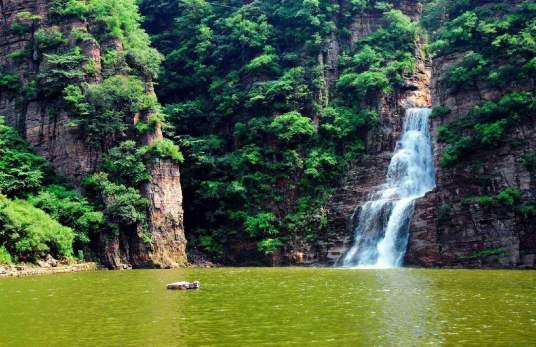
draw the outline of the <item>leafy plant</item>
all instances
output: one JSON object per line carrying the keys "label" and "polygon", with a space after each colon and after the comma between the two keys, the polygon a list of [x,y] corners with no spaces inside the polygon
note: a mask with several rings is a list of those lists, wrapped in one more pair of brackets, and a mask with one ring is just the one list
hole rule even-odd
{"label": "leafy plant", "polygon": [[45,159],[33,153],[27,143],[23,141],[15,130],[5,125],[3,120],[0,116],[0,191],[9,196],[20,196],[38,189],[42,184],[47,165]]}
{"label": "leafy plant", "polygon": [[155,156],[162,159],[170,159],[180,163],[184,161],[184,158],[181,152],[179,147],[170,140],[166,139],[161,140],[153,142],[152,144],[146,146],[141,149],[141,153],[144,155]]}
{"label": "leafy plant", "polygon": [[59,185],[50,185],[36,195],[31,197],[29,201],[32,205],[44,211],[54,219],[63,225],[71,228],[75,234],[75,241],[79,247],[89,242],[91,237],[101,232],[104,226],[104,218],[103,213],[99,211],[84,198],[83,198],[76,192]]}
{"label": "leafy plant", "polygon": [[55,256],[64,256],[71,257],[73,253],[72,244],[74,237],[74,233],[70,228],[63,226],[51,218],[43,211],[32,206],[29,202],[22,200],[8,201],[7,206],[0,210],[0,222],[2,226],[0,229],[0,240],[11,255],[16,255],[18,259],[27,259],[32,260],[43,256],[47,253],[51,253]]}

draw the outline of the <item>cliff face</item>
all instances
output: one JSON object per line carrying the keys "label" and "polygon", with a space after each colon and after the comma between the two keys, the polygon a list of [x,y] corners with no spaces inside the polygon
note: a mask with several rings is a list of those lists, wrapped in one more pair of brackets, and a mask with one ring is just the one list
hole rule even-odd
{"label": "cliff face", "polygon": [[[179,168],[175,162],[164,159],[148,160],[148,170],[153,179],[142,188],[142,192],[148,199],[148,227],[152,240],[149,244],[140,240],[138,232],[130,235],[121,234],[113,237],[103,236],[96,240],[99,255],[103,263],[110,267],[147,266],[166,267],[182,265],[186,263],[184,230],[182,221],[183,217]],[[85,176],[98,170],[101,164],[103,149],[97,146],[89,146],[84,140],[84,134],[79,127],[71,125],[73,118],[66,110],[57,108],[47,100],[33,96],[27,96],[22,92],[1,88],[0,93],[0,114],[6,118],[8,124],[18,129],[28,142],[35,148],[36,152],[49,160],[56,172],[65,177],[80,190],[80,182]],[[68,33],[78,29],[90,33],[96,29],[88,22],[75,19],[62,20],[59,25],[54,25],[49,12],[50,2],[43,0],[0,0],[0,66],[4,70],[17,75],[22,85],[27,86],[38,79],[40,71],[47,67],[47,61],[37,50],[36,30],[41,29],[52,29],[57,32]],[[93,72],[84,76],[84,81],[90,83],[100,83],[104,77],[115,73],[112,68],[103,64],[104,49],[112,47],[121,52],[123,45],[120,40],[111,38],[105,42],[98,42],[90,36],[77,41],[69,36],[68,45],[79,48],[81,54],[87,58],[83,65]],[[149,144],[162,138],[161,130],[157,129],[146,138],[142,138],[134,132],[135,115],[130,122],[129,137],[140,143]],[[29,29],[21,33],[13,31],[13,23],[22,21]],[[147,93],[152,94],[151,81],[147,81]],[[29,19],[20,15],[26,12],[35,17]],[[24,57],[15,56],[20,52],[29,52]]]}
{"label": "cliff face", "polygon": [[[341,179],[340,187],[327,206],[329,215],[328,232],[318,244],[304,253],[306,263],[333,264],[352,246],[359,208],[373,188],[383,182],[396,141],[399,137],[405,108],[439,106],[449,108],[451,113],[431,119],[431,129],[437,185],[436,189],[417,201],[411,227],[405,264],[411,266],[438,267],[470,267],[535,268],[536,230],[532,220],[522,216],[514,207],[502,204],[485,205],[470,201],[467,197],[496,196],[506,189],[512,189],[521,193],[519,205],[533,201],[535,196],[535,182],[523,160],[536,146],[536,130],[533,118],[516,125],[504,135],[509,140],[496,147],[478,147],[467,152],[460,165],[443,167],[440,162],[447,144],[439,141],[439,128],[465,118],[475,106],[487,100],[496,101],[511,93],[534,90],[534,79],[518,80],[506,87],[495,89],[484,83],[478,83],[476,87],[454,92],[447,86],[444,77],[447,71],[464,59],[465,53],[455,53],[434,59],[433,65],[416,52],[418,64],[414,74],[405,78],[405,88],[401,93],[388,95],[380,100],[378,107],[382,125],[370,134],[367,140],[367,156],[352,164]],[[353,41],[372,32],[378,27],[378,18],[369,13],[356,18],[351,27]],[[421,7],[418,1],[406,1],[398,4],[398,8],[414,20],[420,19]]]}
{"label": "cliff face", "polygon": [[528,150],[536,148],[536,124],[528,121],[516,127],[508,134],[514,141],[502,146],[488,150],[476,150],[471,152],[465,160],[477,161],[474,165],[464,165],[451,168],[443,168],[439,163],[445,144],[438,142],[438,127],[465,116],[476,105],[484,100],[497,100],[503,95],[517,91],[530,90],[534,88],[533,80],[522,81],[501,91],[489,89],[482,85],[472,90],[451,94],[441,77],[446,70],[461,60],[464,54],[454,54],[434,60],[433,67],[432,92],[434,105],[444,105],[451,109],[450,114],[432,120],[435,165],[437,169],[437,188],[417,203],[411,229],[411,234],[406,257],[406,264],[418,266],[535,268],[536,240],[536,227],[507,206],[483,206],[473,203],[468,204],[463,201],[467,196],[494,195],[508,187],[514,188],[521,192],[523,202],[534,197],[535,183],[527,169],[523,164],[523,158]]}
{"label": "cliff face", "polygon": [[[419,42],[414,53],[416,58],[416,68],[412,74],[404,76],[404,85],[401,91],[394,93],[390,93],[380,98],[376,106],[380,119],[381,124],[368,134],[366,142],[366,156],[353,162],[341,178],[340,186],[327,204],[328,224],[327,231],[316,245],[306,250],[294,259],[299,263],[320,263],[332,265],[353,245],[354,231],[358,216],[358,208],[364,202],[371,191],[385,180],[386,175],[391,156],[401,132],[405,109],[409,107],[429,107],[431,103],[431,96],[428,87],[431,75],[431,70],[421,51],[422,46]],[[374,32],[380,26],[381,13],[369,13],[365,12],[353,19],[350,26],[351,38],[350,44]],[[396,7],[413,20],[418,20],[422,9],[419,1],[400,1]],[[338,43],[330,43],[327,48],[338,47]],[[328,80],[332,77],[333,69],[328,72]],[[328,57],[334,55],[328,50]]]}

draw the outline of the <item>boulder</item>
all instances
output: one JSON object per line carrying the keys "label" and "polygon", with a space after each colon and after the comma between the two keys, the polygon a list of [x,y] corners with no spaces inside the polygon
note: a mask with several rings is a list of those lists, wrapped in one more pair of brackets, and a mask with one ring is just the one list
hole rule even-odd
{"label": "boulder", "polygon": [[172,283],[167,285],[167,289],[178,290],[196,289],[200,288],[200,282],[198,281],[191,282],[181,281],[182,282],[178,282]]}

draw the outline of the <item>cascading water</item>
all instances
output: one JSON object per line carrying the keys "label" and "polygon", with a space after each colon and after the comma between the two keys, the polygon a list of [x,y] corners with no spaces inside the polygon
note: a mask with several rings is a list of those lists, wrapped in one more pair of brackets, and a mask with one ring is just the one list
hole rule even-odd
{"label": "cascading water", "polygon": [[428,122],[431,110],[427,108],[411,108],[406,111],[406,117],[401,138],[397,144],[388,169],[387,181],[370,194],[368,201],[360,207],[358,224],[355,230],[355,240],[353,246],[343,258],[341,263],[343,267],[388,268],[401,266],[408,242],[409,227],[414,208],[414,201],[423,196],[435,187],[435,175],[432,158],[432,150]]}

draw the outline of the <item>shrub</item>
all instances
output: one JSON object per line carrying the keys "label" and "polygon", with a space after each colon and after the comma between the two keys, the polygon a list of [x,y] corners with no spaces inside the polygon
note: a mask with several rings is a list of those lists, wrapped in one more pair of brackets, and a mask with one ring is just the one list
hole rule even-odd
{"label": "shrub", "polygon": [[79,246],[89,242],[89,237],[98,233],[103,227],[104,221],[104,217],[102,212],[96,210],[86,199],[81,197],[76,191],[68,190],[63,186],[55,185],[50,185],[36,195],[31,197],[29,201],[32,205],[44,211],[61,224],[69,227],[73,229],[75,234],[75,240]]}
{"label": "shrub", "polygon": [[178,146],[168,139],[164,139],[162,140],[156,141],[151,144],[146,146],[141,149],[141,153],[144,155],[153,155],[159,158],[164,159],[170,159],[180,163],[184,161],[183,155]]}
{"label": "shrub", "polygon": [[519,207],[517,212],[525,219],[528,219],[536,217],[536,204],[535,200],[525,204]]}
{"label": "shrub", "polygon": [[510,187],[509,187],[499,193],[496,198],[501,203],[508,206],[512,207],[518,204],[522,196],[521,192],[518,191]]}
{"label": "shrub", "polygon": [[284,142],[290,142],[312,136],[316,130],[314,125],[310,118],[302,116],[299,112],[293,111],[277,117],[273,120],[270,126],[275,135]]}
{"label": "shrub", "polygon": [[9,53],[9,57],[14,60],[20,60],[31,56],[31,52],[26,49],[18,49]]}
{"label": "shrub", "polygon": [[458,163],[461,158],[461,156],[465,154],[470,149],[474,142],[473,138],[469,136],[465,136],[460,138],[456,138],[456,140],[448,139],[452,144],[450,145],[444,150],[443,155],[440,161],[441,166],[448,167]]}
{"label": "shrub", "polygon": [[270,72],[277,72],[278,68],[278,56],[272,52],[268,51],[268,52],[262,54],[256,57],[249,62],[245,67],[246,71],[251,72],[261,72],[265,71]]}
{"label": "shrub", "polygon": [[54,28],[42,28],[37,30],[35,34],[35,41],[36,39],[38,49],[42,51],[45,50],[57,47],[65,42],[62,33],[58,30]]}
{"label": "shrub", "polygon": [[504,256],[511,256],[511,253],[507,252],[504,248],[488,248],[479,251],[469,256],[464,257],[460,257],[460,259],[474,259],[483,258],[495,255]]}
{"label": "shrub", "polygon": [[474,127],[478,134],[478,139],[482,144],[495,146],[499,144],[499,142],[503,140],[505,129],[508,123],[507,119],[504,119],[488,124],[478,124]]}
{"label": "shrub", "polygon": [[89,7],[86,1],[80,0],[51,0],[50,11],[51,15],[59,22],[64,17],[71,17],[81,19],[85,19],[85,16],[89,14]]}
{"label": "shrub", "polygon": [[101,172],[87,177],[82,181],[82,185],[88,189],[88,194],[101,203],[105,208],[105,212],[111,221],[124,226],[131,226],[139,224],[144,224],[146,221],[146,209],[148,202],[137,190],[131,187],[127,187],[121,184],[117,184],[110,181],[107,174]]}
{"label": "shrub", "polygon": [[377,124],[379,119],[377,112],[367,111],[360,111],[355,108],[351,108],[342,106],[328,106],[321,111],[322,120],[320,126],[321,131],[334,137],[340,139],[359,135],[358,132],[365,129],[370,126],[371,127]]}
{"label": "shrub", "polygon": [[108,151],[108,152],[103,158],[103,169],[114,177],[118,182],[127,186],[131,186],[135,187],[150,180],[151,178],[143,162],[143,151],[137,148],[136,143],[132,139],[121,143],[117,146]]}
{"label": "shrub", "polygon": [[390,90],[390,82],[384,72],[378,71],[368,71],[360,73],[355,73],[351,72],[343,74],[338,80],[336,85],[338,90],[346,95],[349,100],[356,97],[364,101],[370,101],[371,98],[376,97],[378,93],[387,92]]}
{"label": "shrub", "polygon": [[431,115],[431,118],[440,118],[445,116],[451,113],[451,111],[448,107],[441,105],[433,107]]}
{"label": "shrub", "polygon": [[2,118],[0,116],[0,190],[9,196],[22,195],[29,192],[37,190],[41,185],[44,177],[44,172],[47,167],[45,159],[34,154],[27,143],[22,139],[14,129],[4,125]]}
{"label": "shrub", "polygon": [[33,260],[49,253],[56,256],[64,256],[71,257],[73,253],[72,244],[75,236],[73,232],[70,228],[63,226],[49,216],[43,211],[31,205],[29,202],[21,200],[8,201],[7,206],[0,211],[0,219],[2,226],[0,229],[0,239],[11,254],[15,255],[20,259],[29,259]]}
{"label": "shrub", "polygon": [[261,240],[257,243],[257,247],[259,251],[267,255],[273,254],[275,250],[276,250],[283,247],[284,243],[281,239],[277,238],[269,238]]}
{"label": "shrub", "polygon": [[82,54],[79,47],[75,47],[68,51],[54,54],[43,54],[46,62],[45,67],[38,75],[38,80],[41,86],[41,90],[44,95],[48,97],[51,97],[61,93],[68,84],[74,83],[82,81],[85,74],[81,67],[88,58]]}
{"label": "shrub", "polygon": [[275,225],[276,219],[275,215],[270,212],[262,212],[252,216],[247,216],[244,223],[245,229],[249,236],[253,237],[261,235],[265,235],[269,236],[277,235],[278,232]]}
{"label": "shrub", "polygon": [[11,264],[13,261],[13,259],[11,255],[4,246],[0,246],[0,264]]}
{"label": "shrub", "polygon": [[0,69],[0,88],[3,89],[8,90],[12,92],[18,92],[22,86],[18,75],[12,73],[8,73],[4,72]]}
{"label": "shrub", "polygon": [[476,82],[487,68],[488,62],[481,54],[473,52],[468,52],[465,56],[463,61],[459,65],[449,68],[443,79],[451,89],[452,92],[456,92],[460,90],[472,88],[476,86]]}
{"label": "shrub", "polygon": [[141,109],[145,94],[144,84],[140,79],[132,76],[123,76],[117,75],[105,79],[102,83],[88,85],[84,97],[78,104],[88,103],[88,111],[91,117],[78,117],[76,123],[84,129],[85,139],[88,144],[103,146],[108,149],[114,141],[110,140],[117,140],[124,137],[134,114]]}
{"label": "shrub", "polygon": [[524,155],[523,159],[523,163],[525,167],[532,175],[535,180],[536,178],[536,151],[534,150],[530,150]]}

